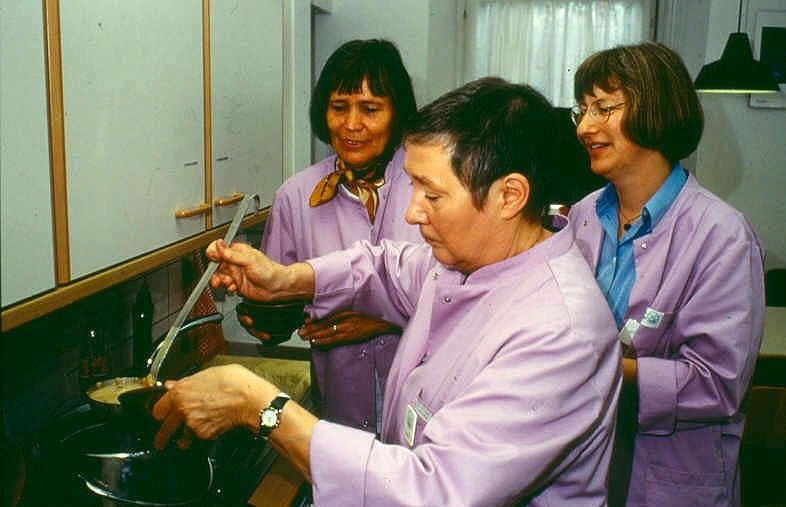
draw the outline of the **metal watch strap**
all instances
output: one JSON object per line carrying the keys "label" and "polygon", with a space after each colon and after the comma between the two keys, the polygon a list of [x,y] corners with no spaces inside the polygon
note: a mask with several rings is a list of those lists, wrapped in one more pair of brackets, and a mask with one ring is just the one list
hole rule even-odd
{"label": "metal watch strap", "polygon": [[[262,438],[267,439],[272,431],[274,429],[280,425],[280,415],[284,405],[292,398],[287,394],[281,391],[271,402],[269,406],[259,412],[259,428],[258,435]],[[264,420],[266,413],[270,413],[275,416],[275,422],[272,424],[266,424]]]}

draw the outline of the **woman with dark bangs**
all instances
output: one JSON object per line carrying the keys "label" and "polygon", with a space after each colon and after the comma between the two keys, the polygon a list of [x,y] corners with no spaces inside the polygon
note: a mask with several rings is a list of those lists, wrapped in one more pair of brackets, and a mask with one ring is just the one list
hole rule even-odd
{"label": "woman with dark bangs", "polygon": [[[289,178],[277,191],[263,236],[261,250],[272,259],[283,264],[298,262],[347,248],[361,240],[377,244],[384,238],[421,243],[422,239],[417,227],[407,224],[403,217],[411,195],[409,180],[403,169],[404,152],[399,148],[402,132],[417,110],[410,77],[394,44],[386,40],[352,40],[338,48],[328,59],[317,81],[310,105],[311,129],[318,138],[333,147],[334,154]],[[383,314],[366,314],[363,307],[327,315],[318,308],[310,308],[311,315],[317,317],[307,323],[308,334],[300,335],[312,344],[312,390],[319,412],[328,420],[373,432],[377,431],[381,394],[406,319],[399,310],[389,304]],[[246,316],[240,320],[251,333],[263,340],[269,339],[262,322],[256,323]]]}

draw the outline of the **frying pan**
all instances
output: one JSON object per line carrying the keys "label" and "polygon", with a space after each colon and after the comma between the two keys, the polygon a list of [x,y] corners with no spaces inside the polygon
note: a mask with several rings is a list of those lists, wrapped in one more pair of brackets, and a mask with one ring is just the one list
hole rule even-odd
{"label": "frying pan", "polygon": [[[133,412],[141,408],[145,408],[150,400],[154,400],[153,404],[166,391],[161,383],[154,383],[150,377],[117,377],[95,383],[86,392],[90,405],[100,412],[113,415],[121,415],[130,410],[132,418],[139,419],[140,414]],[[201,325],[220,322],[223,318],[222,313],[215,313],[194,319],[179,328],[178,335]],[[148,364],[159,351],[162,343],[161,341],[152,354]],[[126,409],[124,405],[131,407]]]}

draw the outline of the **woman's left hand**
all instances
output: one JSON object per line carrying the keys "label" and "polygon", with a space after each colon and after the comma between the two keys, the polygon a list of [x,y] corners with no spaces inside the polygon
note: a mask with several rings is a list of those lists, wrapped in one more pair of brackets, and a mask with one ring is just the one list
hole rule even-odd
{"label": "woman's left hand", "polygon": [[329,347],[349,343],[356,343],[369,340],[376,336],[383,334],[400,334],[402,331],[400,327],[381,318],[348,310],[344,310],[329,315],[321,319],[309,320],[299,329],[298,334],[305,340],[319,347]]}

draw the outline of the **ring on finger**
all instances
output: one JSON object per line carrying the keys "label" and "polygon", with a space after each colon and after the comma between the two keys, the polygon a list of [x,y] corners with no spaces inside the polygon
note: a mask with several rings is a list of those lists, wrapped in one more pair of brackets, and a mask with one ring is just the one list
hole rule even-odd
{"label": "ring on finger", "polygon": [[338,327],[337,324],[333,324],[332,326],[332,330],[335,332],[336,332]]}

